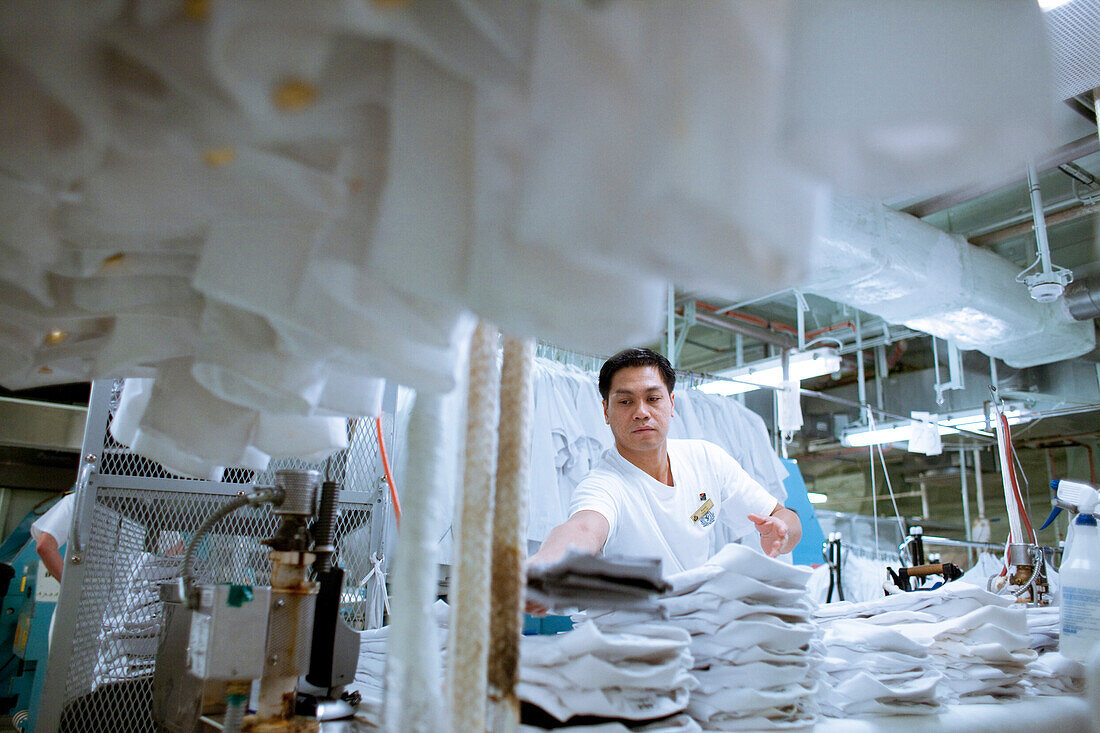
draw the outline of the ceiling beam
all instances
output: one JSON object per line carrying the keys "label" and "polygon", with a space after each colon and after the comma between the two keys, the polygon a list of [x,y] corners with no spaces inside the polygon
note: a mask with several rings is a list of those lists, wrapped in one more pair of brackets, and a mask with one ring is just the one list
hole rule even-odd
{"label": "ceiling beam", "polygon": [[[918,202],[901,209],[905,213],[921,218],[976,199],[1023,180],[1024,171],[1022,167],[1020,173],[1000,178],[985,184],[956,189]],[[1100,150],[1100,138],[1095,134],[1090,134],[1061,146],[1035,161],[1036,168],[1040,173],[1056,168],[1061,165],[1078,160]]]}

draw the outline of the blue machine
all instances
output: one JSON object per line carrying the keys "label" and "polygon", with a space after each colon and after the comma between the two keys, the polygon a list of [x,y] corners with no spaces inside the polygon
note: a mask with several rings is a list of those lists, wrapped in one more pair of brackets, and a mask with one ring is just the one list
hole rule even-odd
{"label": "blue machine", "polygon": [[806,486],[796,461],[788,459],[780,459],[789,473],[783,484],[789,496],[784,505],[797,513],[802,525],[802,539],[793,551],[792,556],[794,564],[803,565],[816,565],[822,563],[822,548],[825,538],[812,504],[809,500]]}
{"label": "blue machine", "polygon": [[[50,623],[60,592],[60,582],[48,576],[36,552],[36,544],[29,534],[30,521],[25,520],[0,549],[8,549],[7,556],[0,555],[0,590],[6,576],[8,580],[0,612],[0,709],[8,712],[15,727],[25,733],[33,733],[45,678]],[[23,542],[12,555],[12,548],[21,538]],[[28,516],[31,521],[39,515]]]}

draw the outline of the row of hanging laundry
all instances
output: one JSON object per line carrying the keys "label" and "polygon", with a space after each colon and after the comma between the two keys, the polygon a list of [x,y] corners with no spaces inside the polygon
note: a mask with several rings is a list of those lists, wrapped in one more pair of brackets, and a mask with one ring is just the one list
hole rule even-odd
{"label": "row of hanging laundry", "polygon": [[[613,438],[603,415],[602,400],[597,387],[597,375],[572,365],[540,358],[536,360],[534,390],[535,394],[531,460],[528,538],[540,542],[551,529],[567,519],[571,494],[575,487],[613,445]],[[781,503],[787,498],[783,482],[788,473],[773,449],[763,419],[733,398],[677,387],[674,391],[675,408],[669,438],[705,439],[717,444],[738,460],[748,473]],[[716,549],[737,537],[729,537],[723,526],[717,528]]]}
{"label": "row of hanging laundry", "polygon": [[[373,377],[440,392],[453,388],[475,312],[509,332],[599,352],[649,340],[660,332],[667,281],[735,298],[793,286],[808,268],[829,179],[859,190],[911,190],[934,180],[939,186],[993,166],[1042,137],[1046,105],[1042,18],[1027,3],[889,4],[852,0],[850,13],[785,2],[688,5],[430,0],[414,3],[338,0],[311,3],[110,1],[89,10],[78,2],[10,2],[0,29],[1,144],[0,149],[0,384],[15,389],[113,376],[174,376],[172,388],[241,424],[235,408],[307,417],[323,413],[364,414],[356,397]],[[195,457],[206,466],[239,460],[227,450]],[[898,64],[866,59],[871,50],[898,54]],[[837,43],[850,33],[872,35],[876,43]],[[898,83],[898,69],[920,83]],[[189,443],[169,425],[171,442]],[[1010,95],[998,81],[1014,78]]]}

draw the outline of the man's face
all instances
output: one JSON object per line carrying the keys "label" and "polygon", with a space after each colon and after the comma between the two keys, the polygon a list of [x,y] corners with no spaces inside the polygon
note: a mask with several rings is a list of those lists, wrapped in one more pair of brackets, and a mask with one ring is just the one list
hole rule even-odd
{"label": "man's face", "polygon": [[622,368],[615,373],[611,381],[608,399],[604,401],[604,415],[618,446],[631,451],[649,451],[660,447],[665,442],[673,414],[673,399],[655,366]]}

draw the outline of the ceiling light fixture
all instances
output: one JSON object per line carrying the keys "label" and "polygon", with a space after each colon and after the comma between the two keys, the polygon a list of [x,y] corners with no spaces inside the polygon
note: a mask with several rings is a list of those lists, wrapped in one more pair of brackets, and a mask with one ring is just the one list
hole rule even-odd
{"label": "ceiling light fixture", "polygon": [[[701,385],[698,389],[709,394],[734,395],[765,387],[779,387],[783,380],[781,357],[777,356],[739,367],[715,372],[715,376],[725,378]],[[840,367],[841,361],[838,349],[831,347],[823,347],[802,352],[790,351],[788,372],[790,381],[799,381],[836,372]]]}
{"label": "ceiling light fixture", "polygon": [[[853,426],[842,431],[841,438],[842,445],[850,447],[860,447],[909,441],[914,420],[878,424],[873,430],[866,426]],[[983,410],[975,410],[962,413],[953,413],[942,416],[932,416],[932,422],[938,426],[940,436],[960,434],[959,428],[992,438],[991,427],[987,425],[986,416]],[[1005,413],[1010,425],[1028,421],[1031,415],[1017,406],[1006,408]]]}

